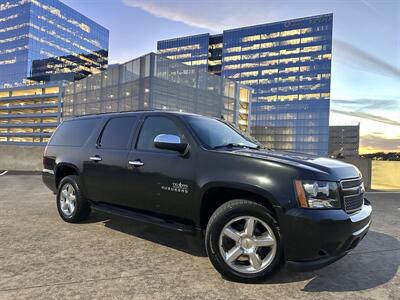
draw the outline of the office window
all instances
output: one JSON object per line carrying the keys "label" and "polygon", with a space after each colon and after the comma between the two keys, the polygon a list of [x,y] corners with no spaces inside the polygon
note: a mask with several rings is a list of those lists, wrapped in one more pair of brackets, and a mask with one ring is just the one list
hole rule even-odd
{"label": "office window", "polygon": [[267,43],[262,43],[260,44],[260,48],[263,49],[268,48],[275,47],[279,46],[279,42],[265,42]]}
{"label": "office window", "polygon": [[224,57],[224,59],[222,60],[227,61],[233,61],[240,60],[241,58],[241,56],[240,55],[236,55],[234,56],[228,56]]}
{"label": "office window", "polygon": [[309,66],[301,66],[300,68],[300,72],[304,72],[312,70],[311,69],[311,67]]}
{"label": "office window", "polygon": [[279,73],[294,73],[299,71],[299,67],[288,67],[286,68],[285,68],[279,71]]}
{"label": "office window", "polygon": [[303,62],[311,61],[312,60],[311,56],[304,56],[306,57],[302,56],[304,57],[300,57],[300,61]]}
{"label": "office window", "polygon": [[333,56],[329,53],[330,54],[326,54],[322,55],[323,60],[324,59],[331,60],[331,56]]}
{"label": "office window", "polygon": [[270,51],[266,52],[260,53],[260,57],[270,57],[279,56],[280,54],[280,52],[278,51]]}
{"label": "office window", "polygon": [[241,63],[241,68],[254,68],[259,66],[259,64],[257,63],[243,63],[242,65]]}
{"label": "office window", "polygon": [[279,63],[279,60],[268,60],[260,62],[260,66],[270,66],[275,65]]}
{"label": "office window", "polygon": [[294,58],[280,59],[279,62],[280,64],[284,64],[295,63],[299,62],[299,58],[297,57],[298,58]]}
{"label": "office window", "polygon": [[266,70],[262,70],[261,75],[270,75],[278,73],[278,69],[264,69]]}
{"label": "office window", "polygon": [[241,75],[242,79],[244,77],[253,77],[258,75],[258,71],[251,71],[247,72],[242,72]]}
{"label": "office window", "polygon": [[301,43],[303,44],[306,43],[310,43],[320,41],[322,40],[322,37],[318,36],[319,37],[306,37],[301,39]]}
{"label": "office window", "polygon": [[319,99],[320,97],[320,93],[311,93],[313,94],[309,94],[299,95],[299,100],[306,100]]}
{"label": "office window", "polygon": [[301,34],[311,33],[312,32],[312,28],[310,27],[306,28],[302,28],[301,30]]}
{"label": "office window", "polygon": [[224,51],[228,53],[235,52],[239,52],[241,51],[241,47],[239,46],[235,47],[232,47],[224,49],[226,50]]}
{"label": "office window", "polygon": [[301,52],[305,53],[312,52],[320,51],[322,50],[322,46],[311,46],[307,47],[304,47]]}
{"label": "office window", "polygon": [[272,32],[274,33],[265,34],[261,34],[261,39],[264,40],[262,39],[267,39],[276,38],[280,36],[280,32]]}
{"label": "office window", "polygon": [[241,65],[239,64],[233,64],[229,65],[225,65],[224,68],[225,70],[240,69],[241,67]]}
{"label": "office window", "polygon": [[247,36],[242,38],[241,40],[242,42],[246,42],[260,40],[260,35],[254,35],[250,36]]}
{"label": "office window", "polygon": [[193,60],[191,65],[193,66],[207,64],[207,60],[203,59],[205,60]]}
{"label": "office window", "polygon": [[258,79],[252,79],[250,80],[239,80],[238,82],[244,85],[253,85],[258,84]]}
{"label": "office window", "polygon": [[242,60],[251,59],[255,59],[259,57],[259,53],[254,53],[256,54],[248,54],[242,55]]}
{"label": "office window", "polygon": [[256,44],[248,46],[243,46],[242,48],[242,52],[243,51],[258,50],[260,48],[260,44]]}
{"label": "office window", "polygon": [[292,30],[289,30],[281,32],[280,35],[281,37],[285,36],[289,36],[296,35],[300,34],[300,29],[296,29]]}
{"label": "office window", "polygon": [[281,41],[280,44],[282,46],[291,45],[295,45],[300,43],[300,39],[293,39],[289,40]]}

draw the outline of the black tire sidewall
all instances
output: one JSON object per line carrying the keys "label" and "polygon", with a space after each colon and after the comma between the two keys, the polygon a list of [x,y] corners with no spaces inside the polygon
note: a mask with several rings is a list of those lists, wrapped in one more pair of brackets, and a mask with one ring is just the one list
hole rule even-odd
{"label": "black tire sidewall", "polygon": [[[57,206],[58,212],[61,218],[65,221],[71,223],[77,222],[82,220],[87,217],[87,216],[90,211],[90,209],[86,200],[83,196],[81,190],[81,186],[80,181],[78,176],[73,175],[69,176],[63,178],[60,182],[58,187],[57,196]],[[67,216],[62,212],[60,202],[60,196],[63,186],[68,183],[71,184],[75,190],[76,202],[76,206],[74,211],[72,215]]]}
{"label": "black tire sidewall", "polygon": [[[232,206],[224,204],[221,211],[216,210],[217,216],[211,218],[206,233],[206,248],[208,256],[216,269],[223,275],[236,281],[249,283],[262,281],[268,276],[273,274],[280,265],[282,257],[282,248],[280,235],[277,222],[266,207],[250,201],[243,201],[242,205],[236,203]],[[226,224],[233,219],[242,216],[253,216],[267,223],[273,231],[277,242],[277,246],[275,258],[267,268],[257,273],[247,274],[236,271],[228,266],[221,255],[219,249],[219,241],[220,233]],[[229,202],[235,202],[235,200]]]}

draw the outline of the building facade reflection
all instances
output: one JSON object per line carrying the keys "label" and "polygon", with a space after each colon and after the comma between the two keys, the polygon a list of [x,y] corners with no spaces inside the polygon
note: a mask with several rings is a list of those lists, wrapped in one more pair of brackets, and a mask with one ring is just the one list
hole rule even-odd
{"label": "building facade reflection", "polygon": [[109,34],[108,30],[57,0],[9,0],[0,4],[0,88],[5,88],[55,80],[69,80],[80,79],[90,74],[98,72],[104,69],[108,62],[108,40]]}
{"label": "building facade reflection", "polygon": [[167,40],[158,42],[158,50],[161,54],[189,65],[199,64],[211,72],[236,81],[253,88],[251,129],[252,135],[268,147],[273,149],[312,153],[326,156],[328,152],[330,91],[333,14],[327,14],[318,16],[228,30],[219,35],[204,34]]}

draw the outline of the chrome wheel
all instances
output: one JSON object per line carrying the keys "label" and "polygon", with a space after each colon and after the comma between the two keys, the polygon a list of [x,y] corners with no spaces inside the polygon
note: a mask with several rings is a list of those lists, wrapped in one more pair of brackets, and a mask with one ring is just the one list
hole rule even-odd
{"label": "chrome wheel", "polygon": [[274,232],[267,223],[255,217],[249,216],[243,216],[234,219],[227,223],[221,232],[219,239],[219,247],[220,253],[227,264],[234,270],[244,273],[254,273],[262,271],[270,265],[275,257],[277,248],[277,241]]}
{"label": "chrome wheel", "polygon": [[60,195],[60,207],[62,212],[65,216],[70,217],[74,212],[76,208],[76,196],[75,189],[70,183],[66,183],[62,188]]}

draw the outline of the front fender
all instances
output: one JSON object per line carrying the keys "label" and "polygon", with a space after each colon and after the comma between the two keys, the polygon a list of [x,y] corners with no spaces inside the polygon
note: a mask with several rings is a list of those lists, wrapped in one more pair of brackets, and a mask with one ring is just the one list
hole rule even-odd
{"label": "front fender", "polygon": [[272,194],[258,186],[237,182],[232,182],[219,181],[215,182],[211,182],[207,183],[200,187],[199,198],[203,199],[205,193],[213,188],[228,188],[235,189],[251,193],[263,198],[267,201],[273,206],[281,207],[279,203]]}

